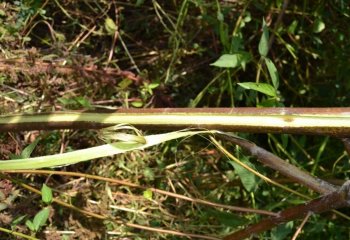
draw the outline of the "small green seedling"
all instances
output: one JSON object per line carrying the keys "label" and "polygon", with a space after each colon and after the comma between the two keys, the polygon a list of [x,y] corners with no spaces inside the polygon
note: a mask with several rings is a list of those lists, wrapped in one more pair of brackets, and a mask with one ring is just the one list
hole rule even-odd
{"label": "small green seedling", "polygon": [[[25,224],[32,232],[37,233],[42,227],[46,225],[50,212],[50,211],[49,207],[46,207],[41,210],[34,216],[33,220],[26,220]],[[51,203],[53,199],[52,195],[52,191],[45,183],[41,189],[42,199],[42,201],[46,204],[51,204]]]}

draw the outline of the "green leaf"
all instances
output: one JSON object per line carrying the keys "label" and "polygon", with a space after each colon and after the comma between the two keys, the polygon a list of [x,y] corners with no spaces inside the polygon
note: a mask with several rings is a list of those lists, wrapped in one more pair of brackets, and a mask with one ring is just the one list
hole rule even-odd
{"label": "green leaf", "polygon": [[66,38],[64,34],[62,33],[57,32],[53,32],[58,42],[63,43],[66,41]]}
{"label": "green leaf", "polygon": [[143,102],[139,101],[135,101],[131,102],[131,105],[134,107],[139,108],[143,106]]}
{"label": "green leaf", "polygon": [[251,13],[248,11],[245,12],[245,18],[244,16],[243,21],[247,23],[251,21],[252,20]]}
{"label": "green leaf", "polygon": [[277,90],[279,86],[279,77],[277,69],[274,64],[269,58],[265,58],[265,62],[269,72],[269,74],[271,78],[274,88]]}
{"label": "green leaf", "polygon": [[272,85],[265,83],[246,82],[245,82],[243,83],[238,83],[238,85],[246,89],[253,90],[263,93],[269,96],[276,97],[277,95],[276,90]]}
{"label": "green leaf", "polygon": [[123,80],[118,83],[118,87],[122,88],[120,89],[123,90],[127,89],[127,87],[129,87],[133,82],[132,80],[125,78]]}
{"label": "green leaf", "polygon": [[65,106],[72,104],[74,104],[74,100],[68,98],[62,97],[57,99],[57,100]]}
{"label": "green leaf", "polygon": [[33,220],[34,230],[37,231],[43,226],[45,225],[49,216],[50,211],[47,207],[43,209],[36,214]]}
{"label": "green leaf", "polygon": [[26,225],[31,231],[35,231],[35,227],[32,221],[30,220],[26,220],[25,225],[26,223]]}
{"label": "green leaf", "polygon": [[243,51],[232,54],[225,54],[221,56],[218,60],[211,64],[213,66],[227,68],[231,68],[242,67],[244,70],[246,65],[251,59],[251,57],[250,53]]}
{"label": "green leaf", "polygon": [[10,154],[10,157],[12,160],[21,159],[29,158],[31,154],[37,145],[40,140],[40,138],[38,138],[30,144],[24,149],[23,150],[20,155],[12,154]]}
{"label": "green leaf", "polygon": [[288,34],[289,33],[294,35],[298,25],[298,21],[297,20],[293,20],[293,21],[288,28],[287,32],[288,30]]}
{"label": "green leaf", "polygon": [[298,57],[297,57],[295,48],[291,45],[287,43],[286,42],[285,46],[290,54],[291,54],[294,59],[298,59]]}
{"label": "green leaf", "polygon": [[152,83],[148,85],[148,88],[153,89],[157,88],[160,84],[158,83]]}
{"label": "green leaf", "polygon": [[325,28],[325,23],[320,19],[316,19],[313,25],[313,31],[314,33],[318,33],[322,32]]}
{"label": "green leaf", "polygon": [[64,97],[58,98],[58,101],[62,103],[65,107],[72,108],[79,108],[83,107],[89,109],[91,109],[92,108],[89,99],[83,96],[78,96],[80,97]]}
{"label": "green leaf", "polygon": [[148,189],[144,191],[143,194],[144,197],[149,200],[152,200],[153,194],[153,192],[149,189]]}
{"label": "green leaf", "polygon": [[263,18],[262,35],[259,44],[258,48],[259,50],[259,54],[264,57],[266,57],[268,52],[268,51],[269,33],[268,28],[264,19]]}
{"label": "green leaf", "polygon": [[268,98],[266,99],[262,99],[258,104],[257,102],[256,107],[282,107],[284,106],[279,104],[281,103],[279,103],[277,98]]}
{"label": "green leaf", "polygon": [[[240,178],[243,185],[245,189],[249,192],[253,191],[258,185],[259,181],[258,182],[259,179],[251,172],[244,168],[240,165],[237,163],[233,161],[229,161],[230,164],[234,167],[235,171],[238,175]],[[242,162],[252,168],[254,168],[254,165],[249,162],[246,158],[241,158],[243,159]]]}
{"label": "green leaf", "polygon": [[141,7],[139,6],[143,5],[145,0],[136,0],[136,4],[135,2],[136,7]]}
{"label": "green leaf", "polygon": [[75,100],[76,101],[83,107],[87,108],[91,108],[91,104],[89,100],[89,99],[86,98],[82,96],[78,97],[76,97]]}
{"label": "green leaf", "polygon": [[225,21],[224,20],[224,16],[222,12],[220,11],[218,11],[217,14],[217,19],[221,22]]}
{"label": "green leaf", "polygon": [[290,221],[290,222],[283,224],[282,224],[271,230],[271,240],[280,240],[287,239],[288,234],[292,232],[293,228],[293,221]]}
{"label": "green leaf", "polygon": [[52,195],[52,189],[50,188],[45,184],[44,183],[41,189],[42,197],[42,201],[47,204],[50,204],[52,201],[53,196]]}
{"label": "green leaf", "polygon": [[105,20],[105,28],[108,33],[108,34],[112,35],[116,32],[114,31],[117,31],[117,27],[114,22],[111,18],[107,17]]}
{"label": "green leaf", "polygon": [[28,216],[25,214],[24,215],[20,215],[20,216],[15,218],[11,223],[12,228],[13,227],[21,223],[24,219],[25,218]]}
{"label": "green leaf", "polygon": [[22,152],[20,156],[21,159],[28,158],[29,158],[37,145],[40,140],[40,138],[37,138],[37,139],[27,146]]}

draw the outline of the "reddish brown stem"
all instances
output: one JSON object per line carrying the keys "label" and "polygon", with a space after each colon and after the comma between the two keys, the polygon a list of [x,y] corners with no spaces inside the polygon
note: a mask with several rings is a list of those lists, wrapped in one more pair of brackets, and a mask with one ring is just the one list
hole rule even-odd
{"label": "reddish brown stem", "polygon": [[340,189],[317,199],[311,201],[305,204],[298,205],[279,212],[279,216],[275,217],[271,217],[267,218],[256,224],[250,226],[242,230],[236,232],[225,237],[224,240],[239,240],[244,239],[254,234],[258,234],[267,230],[271,229],[279,224],[287,222],[293,220],[302,218],[306,216],[309,212],[317,214],[343,207],[348,207],[350,204],[350,181],[347,181]]}

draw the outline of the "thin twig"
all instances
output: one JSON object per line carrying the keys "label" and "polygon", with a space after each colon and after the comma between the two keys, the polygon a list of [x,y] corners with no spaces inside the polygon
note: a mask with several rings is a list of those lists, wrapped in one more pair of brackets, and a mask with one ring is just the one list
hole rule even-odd
{"label": "thin twig", "polygon": [[305,217],[300,225],[297,229],[291,240],[297,240],[295,239],[299,236],[297,235],[300,235],[302,229],[307,221],[311,215],[313,213],[309,212],[308,213]]}
{"label": "thin twig", "polygon": [[249,141],[240,138],[236,138],[226,135],[219,135],[219,137],[227,141],[229,141],[241,147],[245,150],[249,152],[249,154],[257,158],[260,162],[269,167],[279,172],[283,175],[289,178],[322,194],[326,194],[334,191],[338,188],[324,180],[315,177],[303,171],[291,164],[285,161],[268,151],[260,147]]}
{"label": "thin twig", "polygon": [[280,12],[275,23],[273,32],[272,33],[269,40],[268,45],[268,51],[270,50],[274,42],[276,33],[279,27],[282,22],[283,17],[287,7],[288,7],[289,1],[290,0],[284,0],[281,11]]}
{"label": "thin twig", "polygon": [[[220,238],[209,236],[204,235],[187,233],[171,230],[151,227],[141,225],[127,222],[119,219],[114,219],[109,216],[105,215],[98,214],[85,210],[79,208],[71,204],[66,203],[56,198],[53,198],[53,202],[70,209],[78,212],[87,216],[88,216],[101,220],[109,220],[121,225],[125,225],[125,226],[159,233],[169,234],[177,236],[181,236],[191,238],[195,238],[213,240],[220,240]],[[30,191],[38,194],[41,195],[41,191],[31,186],[14,179],[10,179],[12,181],[24,188]]]}
{"label": "thin twig", "polygon": [[119,34],[119,10],[117,6],[115,6],[115,19],[116,17],[115,24],[116,27],[112,41],[111,49],[110,50],[106,65],[107,66],[109,65],[113,57],[115,49],[115,47]]}
{"label": "thin twig", "polygon": [[165,195],[179,199],[192,202],[194,203],[201,204],[213,207],[227,209],[233,211],[245,212],[258,214],[272,216],[276,216],[276,214],[270,211],[248,208],[232,206],[212,202],[205,200],[189,197],[180,194],[174,193],[159,189],[155,188],[150,188],[142,186],[132,183],[126,181],[109,178],[98,176],[88,174],[73,172],[56,171],[44,170],[12,170],[8,171],[1,171],[4,173],[27,173],[47,175],[62,175],[80,177],[113,183],[135,188],[152,191],[152,192]]}

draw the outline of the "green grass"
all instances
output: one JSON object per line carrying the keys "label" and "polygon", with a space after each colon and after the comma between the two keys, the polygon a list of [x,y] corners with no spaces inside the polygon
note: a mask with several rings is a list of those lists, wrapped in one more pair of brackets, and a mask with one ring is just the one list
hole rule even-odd
{"label": "green grass", "polygon": [[[310,1],[290,2],[280,23],[275,26],[284,1],[209,1],[193,0],[171,1],[52,1],[26,0],[0,3],[0,114],[32,113],[67,110],[103,110],[123,108],[178,107],[252,107],[275,106],[298,107],[346,107],[350,105],[349,30],[350,9],[346,1]],[[248,189],[229,160],[208,140],[198,136],[169,142],[143,150],[59,168],[60,171],[89,174],[126,181],[142,188],[109,182],[105,180],[63,175],[17,174],[2,175],[0,181],[0,203],[6,203],[0,213],[0,226],[41,239],[63,238],[64,231],[71,231],[66,235],[91,239],[117,239],[123,237],[135,239],[183,239],[183,237],[154,231],[141,231],[125,223],[215,237],[222,237],[237,229],[260,220],[261,216],[253,214],[240,214],[222,206],[214,207],[146,190],[151,187],[197,199],[206,200],[227,206],[237,206],[276,211],[298,204],[305,200],[257,179],[257,186]],[[349,161],[340,142],[334,138],[294,135],[241,134],[241,135],[316,176],[338,182],[349,179]],[[10,159],[13,154],[20,155],[26,146],[41,138],[31,155],[35,157],[87,148],[103,144],[95,131],[65,131],[36,131],[16,133],[1,133],[0,138],[0,159]],[[303,228],[300,239],[346,239],[349,234],[348,221],[331,213],[312,216]],[[25,224],[26,220],[33,220],[37,213],[47,206],[36,193],[27,190],[19,183],[27,183],[38,189],[45,183],[53,189],[54,197],[92,213],[106,215],[112,219],[105,220],[88,217],[88,213],[73,211],[69,207],[51,203],[52,213],[44,226],[38,231],[31,231]],[[240,149],[224,142],[225,147],[241,159],[248,161],[261,173],[301,193],[311,196],[311,191],[291,182],[246,156]],[[291,238],[301,221],[296,221],[259,235],[258,239],[280,239]],[[268,53],[265,38],[267,34],[275,39]],[[0,233],[10,240],[15,236]],[[343,213],[350,214],[346,208]]]}

